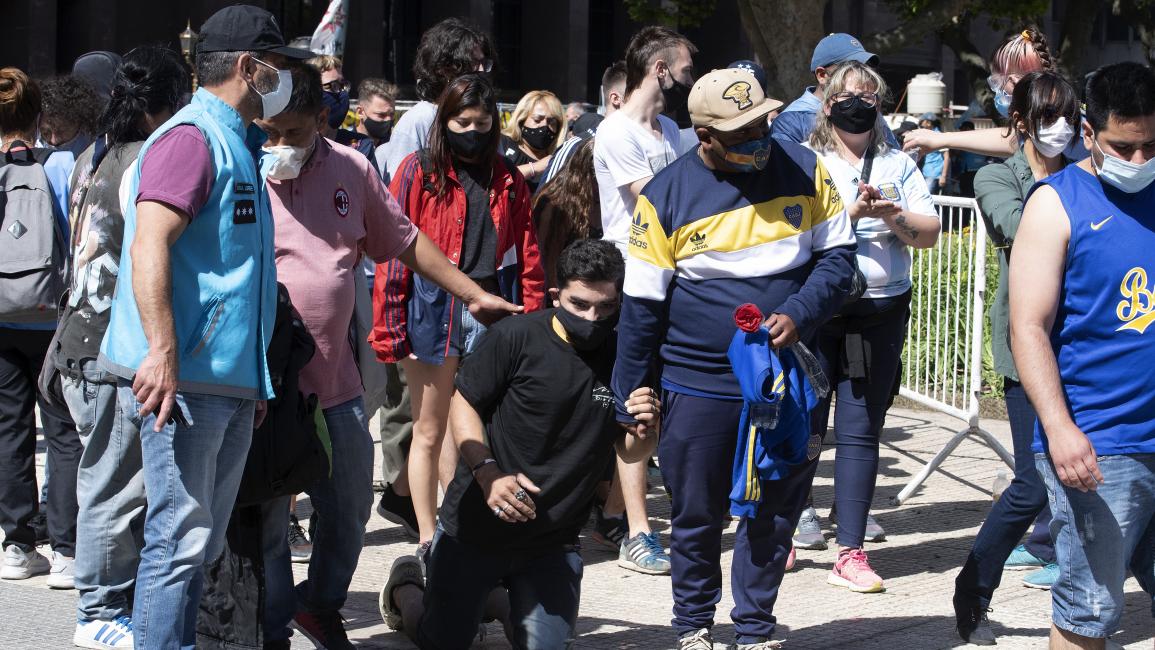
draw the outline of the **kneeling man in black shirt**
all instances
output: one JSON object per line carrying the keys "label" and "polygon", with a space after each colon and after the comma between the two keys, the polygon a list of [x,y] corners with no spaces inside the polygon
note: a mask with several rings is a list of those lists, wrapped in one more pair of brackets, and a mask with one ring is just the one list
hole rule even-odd
{"label": "kneeling man in black shirt", "polygon": [[636,421],[625,427],[616,423],[610,383],[616,350],[615,334],[625,262],[613,244],[600,240],[578,240],[561,253],[557,265],[558,288],[551,290],[555,308],[502,320],[490,328],[458,372],[449,423],[460,452],[460,463],[439,512],[439,527],[428,556],[425,581],[417,557],[403,556],[394,563],[378,604],[389,627],[405,631],[420,648],[446,650],[468,647],[479,629],[488,593],[499,585],[508,588],[513,645],[518,648],[549,649],[568,647],[574,636],[583,567],[577,544],[598,484],[618,451],[625,460],[639,463],[654,452],[659,424],[659,403],[652,388],[639,388],[626,404]]}

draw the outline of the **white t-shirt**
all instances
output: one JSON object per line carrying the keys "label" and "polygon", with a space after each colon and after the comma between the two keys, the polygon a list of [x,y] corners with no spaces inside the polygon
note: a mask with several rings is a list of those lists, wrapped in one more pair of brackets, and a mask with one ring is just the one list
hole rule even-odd
{"label": "white t-shirt", "polygon": [[661,114],[657,118],[662,130],[662,139],[656,139],[651,131],[635,122],[621,111],[617,111],[599,125],[594,146],[594,165],[600,198],[603,238],[615,244],[625,256],[628,248],[629,226],[637,202],[628,187],[635,181],[655,175],[678,157],[680,134],[676,123]]}
{"label": "white t-shirt", "polygon": [[[862,218],[853,225],[858,245],[857,263],[866,280],[867,289],[863,298],[882,298],[899,296],[910,289],[911,254],[908,247],[883,220],[875,218]],[[907,211],[938,217],[925,179],[916,164],[907,154],[889,148],[886,154],[874,156],[869,184],[877,188],[886,200],[894,201]],[[849,206],[856,200],[861,166],[853,166],[834,151],[819,154],[839,192]]]}

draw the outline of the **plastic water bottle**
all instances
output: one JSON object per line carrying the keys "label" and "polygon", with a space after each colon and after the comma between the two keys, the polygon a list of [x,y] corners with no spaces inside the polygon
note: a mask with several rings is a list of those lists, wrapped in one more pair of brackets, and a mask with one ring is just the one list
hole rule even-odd
{"label": "plastic water bottle", "polygon": [[997,502],[1003,493],[1009,486],[1010,482],[1005,471],[999,471],[993,484],[992,491],[992,501]]}

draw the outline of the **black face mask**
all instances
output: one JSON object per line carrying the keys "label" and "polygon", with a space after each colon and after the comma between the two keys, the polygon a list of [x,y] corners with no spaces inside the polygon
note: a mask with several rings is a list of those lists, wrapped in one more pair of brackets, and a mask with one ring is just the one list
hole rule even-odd
{"label": "black face mask", "polygon": [[374,120],[367,117],[361,121],[364,127],[369,136],[378,141],[387,141],[390,137],[393,124],[393,120]]}
{"label": "black face mask", "polygon": [[523,140],[533,149],[539,151],[547,151],[556,140],[557,131],[552,129],[548,125],[539,127],[531,128],[523,127],[521,131]]}
{"label": "black face mask", "polygon": [[870,131],[874,126],[878,118],[877,106],[867,106],[859,96],[839,102],[832,103],[829,118],[832,124],[842,130],[854,134],[861,134]]}
{"label": "black face mask", "polygon": [[684,84],[671,76],[672,85],[668,88],[661,88],[664,105],[664,113],[671,115],[680,115],[684,113],[688,115],[688,97],[692,86]]}
{"label": "black face mask", "polygon": [[556,316],[568,334],[570,341],[577,350],[588,351],[599,348],[614,331],[618,322],[619,312],[615,312],[612,316],[592,321],[583,318],[570,312],[563,307],[557,307]]}
{"label": "black face mask", "polygon": [[458,158],[470,161],[476,161],[488,145],[490,133],[473,130],[461,133],[447,130],[447,142],[452,153]]}

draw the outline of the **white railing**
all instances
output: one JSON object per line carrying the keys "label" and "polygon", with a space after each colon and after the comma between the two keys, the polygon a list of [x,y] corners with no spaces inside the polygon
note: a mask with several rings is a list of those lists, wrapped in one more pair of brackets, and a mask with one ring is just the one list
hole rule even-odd
{"label": "white railing", "polygon": [[1013,456],[979,423],[979,402],[982,380],[984,297],[986,286],[985,258],[987,237],[983,221],[975,199],[935,195],[934,202],[943,224],[943,232],[935,248],[913,250],[911,318],[904,350],[900,394],[911,400],[959,419],[966,424],[891,501],[897,505],[908,499],[964,439],[973,436],[988,445],[1010,466],[1014,467]]}

